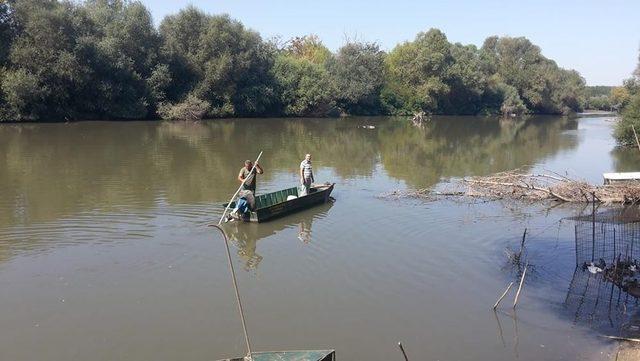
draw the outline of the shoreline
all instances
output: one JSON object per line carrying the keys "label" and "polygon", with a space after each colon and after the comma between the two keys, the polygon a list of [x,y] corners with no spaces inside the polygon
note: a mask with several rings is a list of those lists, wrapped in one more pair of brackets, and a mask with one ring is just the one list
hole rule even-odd
{"label": "shoreline", "polygon": [[[406,117],[412,117],[412,115],[390,115],[381,114],[377,115],[348,115],[319,117],[307,116],[267,116],[245,117],[232,117],[210,118],[191,120],[176,120],[156,118],[136,119],[88,119],[66,120],[24,120],[0,121],[0,126],[4,124],[10,125],[21,124],[63,124],[93,122],[120,122],[124,123],[131,122],[172,122],[170,123],[191,122],[226,121],[237,120],[249,120],[290,119],[317,120],[333,120],[351,118],[383,118],[395,117],[399,118]],[[498,114],[431,114],[430,117],[461,117],[484,118],[502,118],[511,120],[526,119],[533,117],[567,117],[574,118],[604,116],[617,116],[619,113],[607,111],[597,111],[585,110],[584,112],[574,113],[570,115],[547,113],[532,113],[514,117],[506,116]]]}

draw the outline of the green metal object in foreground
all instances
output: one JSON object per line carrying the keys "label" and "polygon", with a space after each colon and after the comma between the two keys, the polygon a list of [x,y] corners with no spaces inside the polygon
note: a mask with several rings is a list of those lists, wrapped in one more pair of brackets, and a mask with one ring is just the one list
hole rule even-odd
{"label": "green metal object in foreground", "polygon": [[[305,350],[303,351],[288,351],[266,352],[256,352],[252,354],[252,360],[255,361],[335,361],[335,350]],[[219,361],[245,361],[247,358],[234,358],[232,359],[225,359]]]}

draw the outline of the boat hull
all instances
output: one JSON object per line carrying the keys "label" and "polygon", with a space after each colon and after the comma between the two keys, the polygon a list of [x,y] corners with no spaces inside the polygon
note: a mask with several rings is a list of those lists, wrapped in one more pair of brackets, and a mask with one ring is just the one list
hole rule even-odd
{"label": "boat hull", "polygon": [[[239,219],[246,222],[263,222],[303,210],[329,201],[331,193],[336,183],[333,184],[315,185],[310,188],[309,194],[297,197],[297,188],[291,188],[279,191],[261,195],[256,197],[256,210]],[[286,195],[296,195],[295,199],[286,200]],[[235,206],[235,201],[231,206]]]}

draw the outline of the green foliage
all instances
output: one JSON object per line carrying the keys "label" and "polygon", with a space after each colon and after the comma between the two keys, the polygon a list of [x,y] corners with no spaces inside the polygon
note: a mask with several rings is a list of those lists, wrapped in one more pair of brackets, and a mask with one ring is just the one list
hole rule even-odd
{"label": "green foliage", "polygon": [[527,108],[523,101],[520,97],[518,92],[516,88],[512,86],[503,83],[499,83],[497,89],[497,93],[500,94],[503,101],[500,107],[500,113],[507,115],[521,115],[527,112]]}
{"label": "green foliage", "polygon": [[637,94],[632,97],[622,113],[622,118],[616,125],[614,131],[614,136],[619,144],[624,145],[635,145],[635,135],[634,137],[632,126],[635,127],[636,132],[640,132],[640,94]]}
{"label": "green foliage", "polygon": [[216,16],[208,15],[192,7],[188,7],[177,14],[166,17],[160,25],[160,33],[162,37],[162,54],[168,61],[170,71],[172,75],[167,98],[172,101],[182,101],[189,93],[212,104],[208,116],[241,116],[262,115],[268,113],[272,110],[274,94],[269,74],[273,63],[273,51],[256,32],[245,29],[241,23],[226,16]]}
{"label": "green foliage", "polygon": [[625,86],[619,87],[614,87],[611,91],[610,98],[612,105],[615,109],[624,109],[627,105],[631,99],[632,95],[635,94],[634,89],[633,81],[627,81]]}
{"label": "green foliage", "polygon": [[[147,8],[140,1],[118,0],[0,0],[0,121],[15,120],[136,119],[150,118],[185,119],[232,116],[324,116],[341,114],[411,114],[417,111],[446,114],[478,114],[567,113],[580,110],[587,104],[584,81],[577,72],[563,69],[542,55],[540,49],[525,38],[489,37],[480,50],[473,45],[451,44],[439,29],[419,33],[413,41],[401,43],[387,55],[374,43],[349,41],[334,54],[314,35],[293,38],[282,47],[263,41],[259,34],[226,15],[209,15],[191,6],[164,18],[157,30]],[[622,87],[611,90],[611,106],[623,108],[640,89],[639,72]]]}
{"label": "green foliage", "polygon": [[9,52],[17,30],[16,28],[15,19],[13,11],[8,2],[2,1],[0,4],[0,67],[5,65],[9,55]]}
{"label": "green foliage", "polygon": [[[489,37],[485,41],[481,50],[481,57],[483,61],[485,71],[497,77],[498,81],[515,88],[528,110],[535,113],[547,113],[558,114],[581,110],[585,102],[585,97],[584,93],[585,81],[577,72],[559,68],[555,63],[542,55],[540,49],[525,38],[497,37]],[[511,108],[507,103],[506,108]]]}
{"label": "green foliage", "polygon": [[624,86],[620,87],[616,87],[611,90],[611,102],[613,107],[617,109],[621,109],[622,119],[616,125],[614,131],[614,136],[619,144],[624,145],[630,145],[635,144],[636,140],[631,126],[635,127],[636,132],[640,132],[640,56],[639,63],[632,77],[624,81]]}
{"label": "green foliage", "polygon": [[385,60],[387,76],[383,99],[384,105],[390,114],[408,114],[418,111],[433,112],[438,110],[438,100],[448,93],[449,87],[444,81],[444,76],[448,71],[453,61],[450,51],[450,45],[445,36],[440,30],[432,29],[425,33],[419,33],[413,42],[406,42],[395,47],[388,55]]}
{"label": "green foliage", "polygon": [[329,70],[335,82],[336,88],[336,103],[345,112],[349,114],[380,114],[380,94],[384,81],[384,54],[377,44],[371,43],[349,42],[339,49],[336,55],[329,63]]}
{"label": "green foliage", "polygon": [[286,51],[296,58],[300,59],[304,59],[316,64],[324,65],[329,61],[332,56],[332,54],[328,48],[324,45],[317,35],[312,34],[291,39],[286,49]]}
{"label": "green foliage", "polygon": [[610,97],[606,95],[600,95],[598,96],[593,96],[588,99],[586,107],[587,109],[602,110],[611,110],[612,108],[612,103]]}
{"label": "green foliage", "polygon": [[611,92],[614,87],[612,86],[586,86],[585,89],[586,96],[591,97],[608,96],[612,93]]}
{"label": "green foliage", "polygon": [[279,100],[282,107],[283,114],[289,116],[325,116],[335,112],[335,103],[333,99],[335,93],[333,83],[329,73],[323,65],[315,63],[304,57],[300,58],[291,53],[284,53],[277,56],[273,69],[273,75],[277,85],[280,96]]}
{"label": "green foliage", "polygon": [[15,2],[14,9],[19,31],[11,47],[8,70],[2,83],[7,102],[7,106],[18,120],[49,120],[107,118],[143,118],[148,114],[147,91],[144,80],[145,73],[157,46],[152,42],[155,31],[148,11],[140,3],[95,1],[80,5],[68,2],[24,0]]}
{"label": "green foliage", "polygon": [[450,47],[450,51],[453,61],[446,77],[446,82],[450,88],[445,98],[440,100],[439,112],[449,114],[476,114],[480,112],[482,108],[482,98],[487,86],[487,74],[482,71],[482,65],[480,55],[476,47],[472,45],[463,46],[457,42]]}

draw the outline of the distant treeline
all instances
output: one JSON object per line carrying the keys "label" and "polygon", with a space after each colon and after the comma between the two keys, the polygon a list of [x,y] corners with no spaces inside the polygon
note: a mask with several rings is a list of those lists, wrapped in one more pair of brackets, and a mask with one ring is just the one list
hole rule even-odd
{"label": "distant treeline", "polygon": [[0,2],[0,121],[30,120],[125,119],[194,119],[215,117],[373,115],[382,114],[403,115],[421,111],[437,114],[477,114],[568,113],[581,110],[586,104],[585,81],[577,71],[563,69],[542,55],[539,47],[522,37],[488,37],[480,49],[473,45],[451,44],[440,30],[433,29],[417,34],[414,40],[399,44],[386,54],[376,43],[348,41],[333,54],[314,34],[284,41],[277,39],[266,40],[227,15],[209,15],[191,6],[163,19],[158,29],[154,25],[149,11],[141,2],[110,0],[67,1],[45,0],[6,0]]}
{"label": "distant treeline", "polygon": [[624,86],[587,86],[586,88],[587,100],[585,106],[586,109],[612,111],[618,111],[626,105],[629,97],[629,89]]}

